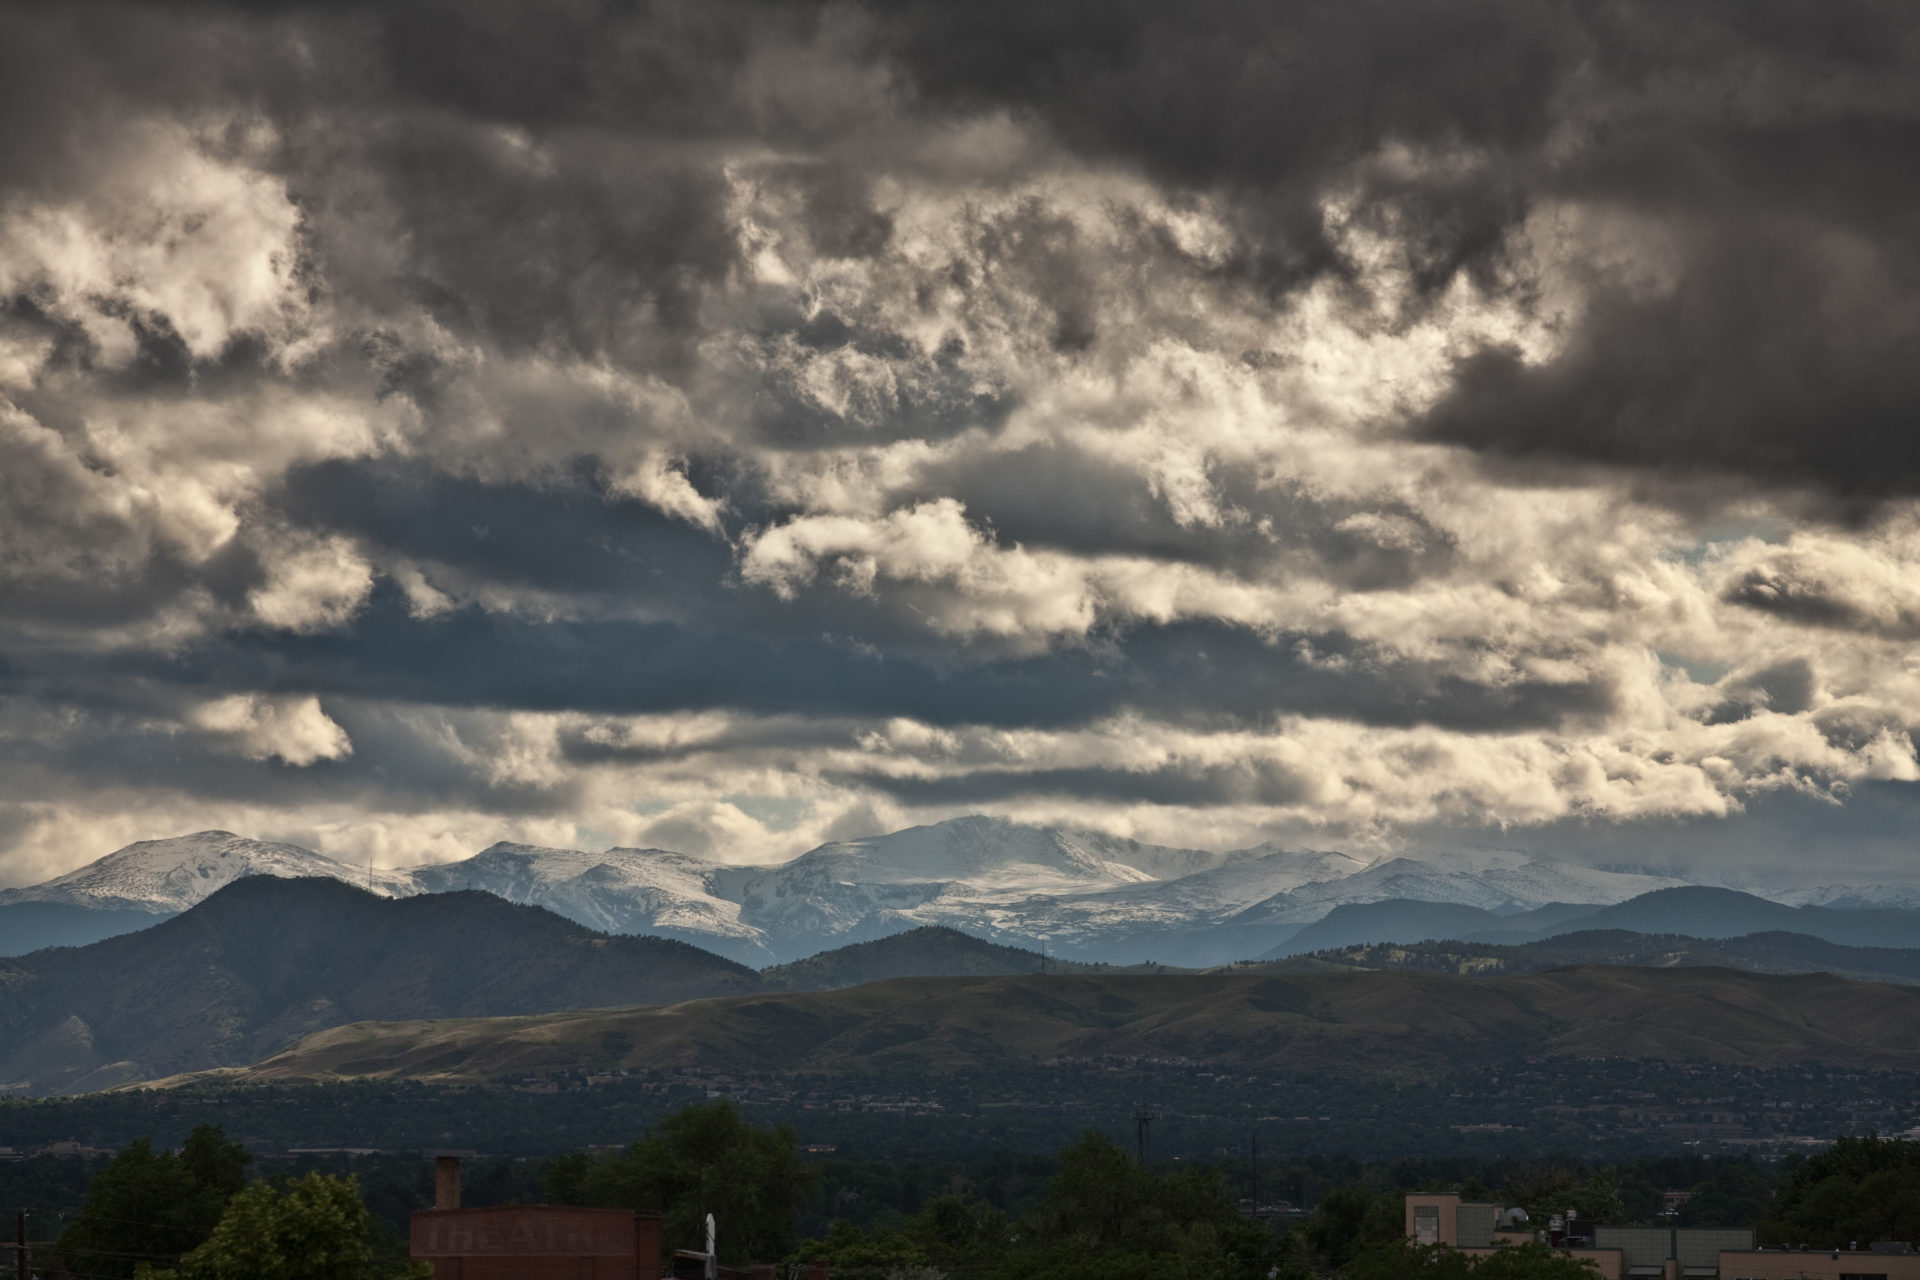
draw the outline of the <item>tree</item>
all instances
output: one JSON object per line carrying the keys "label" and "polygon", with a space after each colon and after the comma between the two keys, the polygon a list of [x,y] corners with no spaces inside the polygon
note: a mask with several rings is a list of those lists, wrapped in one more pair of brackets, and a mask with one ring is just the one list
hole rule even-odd
{"label": "tree", "polygon": [[156,1151],[145,1137],[129,1145],[91,1180],[81,1210],[56,1240],[55,1253],[70,1271],[108,1280],[130,1280],[138,1267],[168,1265],[209,1238],[232,1196],[243,1187],[249,1157],[240,1144],[228,1141],[219,1126],[202,1125],[193,1130],[179,1155],[167,1150]]}
{"label": "tree", "polygon": [[1793,1168],[1780,1190],[1773,1215],[1760,1226],[1761,1239],[1769,1243],[1789,1244],[1804,1243],[1822,1247],[1878,1240],[1920,1241],[1920,1144],[1869,1134],[1863,1137],[1839,1137],[1830,1148]]}
{"label": "tree", "polygon": [[549,1166],[546,1190],[552,1202],[629,1208],[661,1214],[665,1249],[704,1247],[704,1217],[712,1212],[718,1224],[718,1251],[723,1262],[734,1265],[783,1257],[794,1245],[798,1214],[809,1180],[799,1161],[796,1134],[791,1125],[768,1130],[749,1124],[729,1101],[684,1106],[617,1156],[597,1159],[578,1154],[559,1158]]}
{"label": "tree", "polygon": [[1325,1195],[1310,1218],[1303,1224],[1302,1235],[1309,1247],[1331,1267],[1337,1269],[1373,1246],[1397,1244],[1405,1239],[1403,1199],[1393,1196],[1375,1196],[1360,1188],[1341,1188]]}
{"label": "tree", "polygon": [[1581,1220],[1616,1223],[1627,1216],[1614,1173],[1608,1170],[1580,1169],[1557,1163],[1524,1165],[1508,1179],[1507,1200],[1509,1205],[1523,1208],[1534,1222],[1544,1222],[1553,1214],[1572,1209]]}
{"label": "tree", "polygon": [[1001,1252],[995,1275],[1053,1280],[1158,1280],[1162,1277],[1248,1277],[1264,1274],[1271,1241],[1266,1228],[1239,1215],[1237,1203],[1220,1177],[1189,1170],[1161,1172],[1140,1168],[1122,1147],[1095,1131],[1061,1151],[1054,1176],[1047,1183],[1039,1205],[1010,1232],[1012,1247]]}
{"label": "tree", "polygon": [[234,1196],[208,1240],[182,1258],[177,1271],[160,1273],[155,1280],[363,1280],[373,1256],[369,1243],[369,1220],[353,1179],[314,1172],[282,1189],[268,1182],[257,1183]]}
{"label": "tree", "polygon": [[[904,1277],[953,1274],[996,1280],[1252,1280],[1282,1260],[1265,1226],[1243,1218],[1220,1178],[1190,1171],[1158,1172],[1140,1169],[1123,1148],[1094,1132],[1064,1150],[1035,1210],[1013,1225],[994,1207],[958,1194],[935,1195],[907,1222],[866,1232],[838,1221],[824,1239],[805,1242],[791,1260],[827,1262],[844,1280],[900,1280]],[[1305,1273],[1289,1265],[1289,1280]]]}
{"label": "tree", "polygon": [[1774,1193],[1773,1178],[1748,1159],[1725,1159],[1715,1162],[1708,1177],[1691,1188],[1693,1196],[1679,1209],[1679,1224],[1686,1227],[1746,1227],[1765,1219],[1772,1212]]}
{"label": "tree", "polygon": [[1336,1272],[1340,1280],[1596,1280],[1597,1273],[1592,1264],[1536,1244],[1496,1248],[1491,1254],[1475,1256],[1441,1245],[1416,1245],[1403,1239],[1390,1243],[1375,1243]]}

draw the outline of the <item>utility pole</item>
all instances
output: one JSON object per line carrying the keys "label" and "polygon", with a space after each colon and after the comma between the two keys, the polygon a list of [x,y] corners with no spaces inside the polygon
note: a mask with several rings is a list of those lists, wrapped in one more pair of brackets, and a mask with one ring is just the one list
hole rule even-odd
{"label": "utility pole", "polygon": [[27,1212],[21,1210],[17,1216],[17,1280],[30,1280],[29,1261],[27,1241]]}
{"label": "utility pole", "polygon": [[1259,1213],[1260,1205],[1258,1171],[1258,1161],[1257,1128],[1250,1133],[1251,1154],[1250,1163],[1251,1194],[1255,1215]]}
{"label": "utility pole", "polygon": [[1156,1109],[1143,1105],[1135,1107],[1134,1119],[1136,1124],[1137,1136],[1138,1166],[1144,1169],[1147,1163],[1149,1129],[1151,1122],[1159,1118],[1160,1114]]}

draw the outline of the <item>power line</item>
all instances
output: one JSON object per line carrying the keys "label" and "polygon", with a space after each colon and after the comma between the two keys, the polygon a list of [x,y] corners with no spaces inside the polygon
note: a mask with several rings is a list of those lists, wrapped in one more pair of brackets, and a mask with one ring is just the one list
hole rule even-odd
{"label": "power line", "polygon": [[1136,1125],[1137,1137],[1138,1163],[1143,1170],[1147,1163],[1149,1128],[1152,1122],[1160,1118],[1160,1110],[1144,1104],[1136,1105],[1133,1117]]}

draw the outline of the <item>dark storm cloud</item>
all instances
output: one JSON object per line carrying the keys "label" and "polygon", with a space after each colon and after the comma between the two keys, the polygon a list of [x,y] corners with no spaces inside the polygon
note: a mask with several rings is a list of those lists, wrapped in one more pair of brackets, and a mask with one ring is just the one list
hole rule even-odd
{"label": "dark storm cloud", "polygon": [[[443,735],[384,709],[337,700],[327,710],[356,743],[353,755],[292,766],[281,760],[241,755],[215,737],[184,734],[160,718],[177,704],[177,691],[135,687],[123,681],[90,683],[63,706],[69,723],[50,740],[46,724],[0,710],[0,804],[83,799],[88,793],[146,790],[193,796],[208,804],[247,803],[270,805],[348,804],[398,812],[425,812],[452,807],[512,816],[562,812],[577,799],[578,784],[536,785],[522,780],[485,777],[446,746]],[[61,706],[62,689],[42,686],[32,691],[45,707]],[[488,742],[484,725],[464,726],[480,746]]]}
{"label": "dark storm cloud", "polygon": [[1090,767],[1019,770],[983,770],[938,777],[899,776],[876,771],[828,775],[836,782],[883,792],[908,804],[934,806],[981,806],[1020,797],[1059,796],[1103,802],[1208,807],[1227,805],[1293,806],[1311,798],[1315,785],[1286,767],[1270,761],[1244,761],[1221,765],[1168,766],[1147,770]]}
{"label": "dark storm cloud", "polygon": [[1814,561],[1802,564],[1786,556],[1781,562],[1764,562],[1741,573],[1725,585],[1723,596],[1726,602],[1806,626],[1908,639],[1920,635],[1920,599],[1883,581],[1850,581],[1852,566]]}
{"label": "dark storm cloud", "polygon": [[737,629],[717,629],[706,615],[700,623],[518,619],[467,610],[425,622],[410,616],[398,593],[381,590],[348,629],[309,636],[233,635],[180,658],[142,660],[137,667],[154,678],[210,690],[275,686],[353,697],[481,708],[638,714],[724,708],[761,714],[914,718],[935,725],[1071,728],[1127,711],[1204,728],[1260,727],[1279,714],[1317,715],[1382,726],[1431,725],[1474,733],[1577,726],[1609,713],[1618,694],[1605,677],[1563,682],[1524,680],[1493,689],[1434,667],[1371,657],[1338,637],[1319,637],[1322,657],[1348,650],[1338,670],[1304,660],[1290,643],[1272,645],[1239,629],[1209,623],[1139,628],[1106,645],[1021,658],[956,662],[936,653],[886,652],[830,635],[792,635],[789,621],[771,610],[736,615]]}
{"label": "dark storm cloud", "polygon": [[[926,469],[918,496],[952,495],[992,528],[1000,542],[1090,554],[1112,552],[1176,563],[1206,564],[1252,579],[1284,572],[1310,571],[1353,591],[1402,587],[1446,573],[1453,560],[1452,538],[1405,504],[1386,497],[1363,503],[1325,498],[1284,483],[1264,483],[1240,470],[1223,467],[1210,476],[1221,503],[1235,513],[1231,520],[1209,523],[1177,521],[1146,475],[1092,448],[1070,442],[1048,442],[992,454],[964,454]],[[1385,545],[1344,521],[1362,514],[1398,524],[1403,536],[1395,545]]]}
{"label": "dark storm cloud", "polygon": [[[897,4],[905,59],[925,93],[961,105],[1009,105],[1036,113],[1074,147],[1141,162],[1159,177],[1240,196],[1250,238],[1237,266],[1269,289],[1288,289],[1320,273],[1350,269],[1326,234],[1316,205],[1327,177],[1386,140],[1520,152],[1536,147],[1553,126],[1552,99],[1586,54],[1587,34],[1566,6],[1494,3],[1315,3],[1281,6],[1235,0],[1181,7],[1141,2],[1030,5],[1008,1],[977,5]],[[1431,285],[1499,245],[1500,215],[1512,216],[1513,204],[1476,186],[1439,182],[1416,193],[1421,235],[1412,251]]]}
{"label": "dark storm cloud", "polygon": [[[1802,223],[1752,230],[1716,224],[1690,254],[1671,293],[1651,300],[1602,288],[1564,355],[1532,367],[1511,352],[1485,351],[1461,364],[1453,391],[1422,425],[1433,436],[1491,452],[1695,472],[1743,474],[1782,485],[1815,484],[1845,496],[1874,497],[1913,492],[1920,483],[1920,361],[1920,228],[1899,237],[1862,238],[1851,227]],[[1920,154],[1919,126],[1872,163],[1896,167]],[[1919,189],[1889,197],[1904,203],[1920,195]]]}
{"label": "dark storm cloud", "polygon": [[542,587],[563,593],[596,596],[615,594],[629,602],[690,611],[713,598],[732,565],[729,548],[706,533],[637,502],[614,499],[584,459],[578,470],[561,484],[490,484],[409,464],[377,465],[334,462],[293,469],[274,499],[277,509],[302,526],[344,533],[379,549],[473,573],[490,583]]}
{"label": "dark storm cloud", "polygon": [[[960,365],[965,346],[955,339],[927,355],[915,351],[895,333],[866,328],[825,309],[808,316],[790,303],[765,306],[757,318],[756,336],[766,371],[756,382],[751,426],[756,441],[772,449],[801,451],[845,445],[850,424],[869,445],[898,440],[943,440],[969,430],[993,430],[1001,426],[1018,402],[1011,394],[981,386],[977,377]],[[888,363],[900,376],[889,396],[860,398],[845,410],[825,406],[799,388],[797,372],[786,367],[780,357],[788,344],[812,356],[845,350]]]}
{"label": "dark storm cloud", "polygon": [[[1286,770],[1254,760],[1131,771],[1006,756],[949,761],[953,776],[903,778],[890,760],[820,778],[814,756],[902,719],[938,730],[1105,730],[1120,718],[1199,731],[1270,731],[1287,716],[1359,731],[1604,737],[1665,696],[1640,677],[1653,636],[1722,609],[1741,623],[1903,639],[1916,630],[1883,565],[1838,584],[1818,561],[1748,556],[1692,598],[1682,570],[1602,565],[1603,537],[1500,486],[1640,473],[1838,493],[1848,515],[1919,487],[1920,17],[1905,6],[1377,0],[765,3],[289,2],[0,5],[0,696],[29,709],[0,728],[15,803],[100,789],[366,811],[567,815],[588,789],[713,767],[704,803],[756,768],[917,807],[1045,800],[1306,810],[1313,798]],[[1796,715],[1848,753],[1903,734],[1903,718],[1776,644],[1673,715],[1688,732]],[[1509,794],[1598,804],[1564,737]],[[1713,803],[1722,777],[1671,801],[1608,761],[1592,770],[1636,805]],[[1434,767],[1397,812],[1501,786]],[[622,728],[619,716],[704,714],[725,726]],[[1371,398],[1371,383],[1439,384],[1436,403]]]}
{"label": "dark storm cloud", "polygon": [[[1896,4],[1710,6],[1481,3],[1133,3],[879,4],[845,64],[898,66],[907,107],[922,115],[1009,108],[1043,122],[1068,148],[1138,164],[1161,179],[1222,196],[1245,235],[1222,270],[1284,291],[1325,273],[1354,275],[1318,212],[1330,186],[1386,142],[1460,153],[1461,161],[1362,175],[1356,217],[1388,228],[1424,292],[1465,272],[1487,287],[1526,289],[1507,272],[1520,222],[1541,198],[1574,198],[1639,214],[1679,239],[1673,286],[1650,297],[1600,278],[1560,357],[1532,367],[1495,348],[1464,359],[1455,391],[1419,425],[1427,434],[1492,453],[1743,474],[1864,494],[1911,491],[1920,475],[1908,428],[1920,408],[1919,362],[1900,357],[1920,340],[1920,231],[1906,213],[1920,196],[1913,12]],[[76,7],[100,20],[10,14],[10,83],[19,107],[0,166],[10,183],[79,160],[63,151],[107,99],[186,105],[235,100],[268,112],[286,131],[283,160],[325,253],[331,164],[365,164],[395,208],[416,298],[456,331],[478,328],[508,345],[554,341],[655,363],[687,358],[672,336],[698,324],[702,291],[733,265],[733,247],[717,236],[718,175],[677,145],[718,136],[829,139],[850,122],[833,110],[756,105],[740,81],[757,50],[802,45],[822,29],[818,6],[417,3],[392,6]],[[1056,349],[1082,350],[1101,325],[1068,229],[1039,216],[1000,228],[989,256],[1045,285]],[[876,253],[890,235],[860,176],[836,161],[809,179],[808,215],[820,243],[839,253]],[[546,169],[466,122],[525,126],[546,149]],[[766,419],[772,437],[805,435],[804,410],[790,400]]]}
{"label": "dark storm cloud", "polygon": [[[721,211],[726,191],[709,165],[626,153],[620,142],[564,136],[548,145],[545,164],[533,165],[509,142],[417,120],[378,139],[367,158],[384,177],[383,190],[394,203],[410,252],[413,295],[453,333],[482,333],[512,351],[559,344],[588,356],[635,344],[621,354],[661,363],[676,353],[650,343],[647,330],[681,331],[695,325],[700,291],[733,264],[734,252]],[[639,313],[651,323],[633,332]]]}
{"label": "dark storm cloud", "polygon": [[1639,234],[1676,238],[1674,282],[1654,295],[1601,275],[1560,356],[1533,367],[1497,348],[1464,359],[1454,392],[1419,425],[1426,434],[1493,453],[1742,475],[1866,496],[1912,492],[1920,481],[1920,360],[1920,226],[1910,214],[1920,199],[1920,18],[1908,5],[1398,4],[1028,5],[897,5],[908,61],[926,92],[954,103],[1008,102],[1038,114],[1074,145],[1137,161],[1180,183],[1234,195],[1251,234],[1241,269],[1284,284],[1344,267],[1313,211],[1333,173],[1387,141],[1464,153],[1459,163],[1365,180],[1358,217],[1392,229],[1419,286],[1430,293],[1464,270],[1486,288],[1528,290],[1509,270],[1521,221],[1541,199],[1578,199],[1647,219]]}

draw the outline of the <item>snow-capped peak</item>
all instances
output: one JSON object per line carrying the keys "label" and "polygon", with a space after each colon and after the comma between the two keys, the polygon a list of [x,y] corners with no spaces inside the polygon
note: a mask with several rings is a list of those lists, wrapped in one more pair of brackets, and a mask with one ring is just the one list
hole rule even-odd
{"label": "snow-capped peak", "polygon": [[543,906],[592,928],[614,933],[663,932],[678,936],[724,939],[759,947],[760,931],[740,921],[740,905],[716,893],[714,863],[692,855],[657,849],[612,848],[600,853],[499,842],[465,861],[413,869],[411,876],[424,892],[478,889],[512,901]]}
{"label": "snow-capped peak", "polygon": [[[36,886],[0,891],[0,905],[27,902],[49,902],[96,908],[168,914],[186,910],[225,885],[252,874],[288,878],[326,876],[367,887],[367,869],[350,866],[300,846],[251,839],[215,829],[176,837],[134,843],[72,872]],[[386,894],[411,891],[404,876],[377,871],[372,876],[374,891]]]}
{"label": "snow-capped peak", "polygon": [[999,818],[972,816],[872,837],[829,843],[802,855],[777,872],[811,876],[824,873],[841,882],[876,884],[954,881],[985,889],[1027,889],[1039,893],[1151,881],[1159,877],[1129,861],[1159,850],[1114,838],[1027,825]]}

